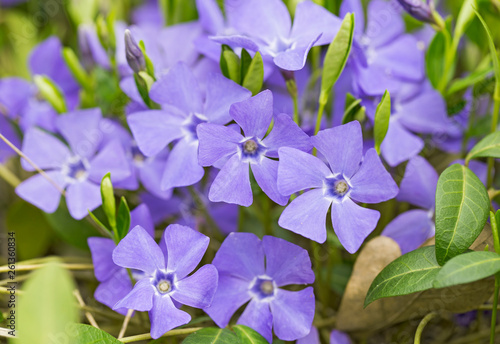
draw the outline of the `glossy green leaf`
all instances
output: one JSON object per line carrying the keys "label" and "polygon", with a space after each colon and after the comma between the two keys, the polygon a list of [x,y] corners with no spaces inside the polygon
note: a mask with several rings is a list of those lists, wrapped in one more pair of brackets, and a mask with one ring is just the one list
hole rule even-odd
{"label": "glossy green leaf", "polygon": [[380,148],[383,141],[384,140],[388,130],[391,113],[391,98],[389,92],[386,90],[380,102],[377,107],[375,115],[374,124],[374,130],[375,148],[378,154],[380,154]]}
{"label": "glossy green leaf", "polygon": [[120,240],[124,238],[127,234],[130,228],[131,218],[130,214],[130,210],[125,198],[123,197],[122,197],[119,205],[117,217],[117,228],[119,239]]}
{"label": "glossy green leaf", "polygon": [[100,186],[102,201],[102,208],[105,214],[112,229],[116,229],[116,208],[114,192],[112,183],[110,173],[107,173],[103,178],[101,182],[101,188]]}
{"label": "glossy green leaf", "polygon": [[242,49],[241,54],[241,59],[240,57],[241,63],[241,73],[242,79],[245,77],[252,62],[252,58],[251,56],[246,49]]}
{"label": "glossy green leaf", "polygon": [[240,342],[237,336],[233,333],[227,329],[209,327],[200,330],[188,336],[182,343],[185,344],[239,344]]}
{"label": "glossy green leaf", "polygon": [[488,217],[490,204],[488,194],[484,185],[472,171],[463,165],[455,164],[446,169],[439,178],[436,193],[436,257],[438,262],[442,265],[452,258],[466,251],[482,231]]}
{"label": "glossy green leaf", "polygon": [[326,104],[332,89],[334,85],[340,76],[345,66],[349,56],[353,40],[354,29],[355,23],[354,18],[354,14],[348,13],[344,18],[337,34],[332,42],[329,46],[325,56],[322,75],[321,91],[319,100],[320,104]]}
{"label": "glossy green leaf", "polygon": [[67,109],[65,99],[63,94],[56,84],[48,77],[39,75],[35,75],[33,78],[34,82],[43,98],[48,101],[55,110],[59,113],[66,113]]}
{"label": "glossy green leaf", "polygon": [[74,323],[78,322],[78,311],[76,307],[76,300],[72,293],[75,287],[71,275],[56,262],[51,262],[33,273],[23,286],[24,295],[20,295],[17,306],[17,322],[19,323],[17,334],[18,339],[12,343],[23,344],[51,344],[62,341],[69,342],[68,328]]}
{"label": "glossy green leaf", "polygon": [[422,291],[432,288],[433,280],[442,267],[437,263],[435,255],[435,246],[426,246],[410,252],[398,258],[386,266],[379,274],[372,283],[365,299],[365,307],[374,301],[381,298],[404,295]]}
{"label": "glossy green leaf", "polygon": [[231,329],[235,332],[239,339],[241,344],[268,344],[267,340],[259,334],[259,333],[247,326],[241,325],[236,325]]}
{"label": "glossy green leaf", "polygon": [[44,213],[44,215],[57,235],[65,241],[78,248],[88,251],[87,238],[95,236],[100,236],[100,233],[94,228],[90,222],[84,219],[82,220],[76,220],[72,218],[67,209],[67,207],[64,201],[62,201],[58,209],[54,213],[50,214]]}
{"label": "glossy green leaf", "polygon": [[465,0],[463,3],[458,16],[454,32],[454,41],[455,47],[458,47],[458,43],[462,36],[474,17],[474,9],[477,5],[476,0]]}
{"label": "glossy green leaf", "polygon": [[487,157],[500,158],[500,131],[496,131],[496,132],[489,134],[473,147],[471,151],[468,154],[466,160],[468,161],[472,159],[475,159],[483,157]]}
{"label": "glossy green leaf", "polygon": [[[251,91],[253,95],[258,94],[262,88],[264,80],[264,65],[262,57],[260,53],[261,52],[257,52],[251,61],[251,62],[246,71],[246,74],[242,74],[243,79],[242,86],[246,88]],[[243,63],[243,57],[242,59],[242,65]]]}
{"label": "glossy green leaf", "polygon": [[7,231],[14,231],[16,234],[17,256],[18,260],[25,260],[43,256],[46,254],[52,241],[53,233],[48,222],[41,210],[22,200],[18,200],[8,207],[6,218]]}
{"label": "glossy green leaf", "polygon": [[435,35],[428,48],[426,55],[426,73],[433,87],[437,89],[440,81],[444,73],[444,59],[446,47],[446,37],[444,32],[439,31]]}
{"label": "glossy green leaf", "polygon": [[500,271],[500,255],[494,252],[484,251],[475,251],[462,254],[451,259],[444,265],[436,277],[433,284],[434,288],[442,288],[460,284],[464,284],[480,280],[493,275]]}
{"label": "glossy green leaf", "polygon": [[121,344],[122,342],[118,340],[106,332],[89,325],[83,324],[74,324],[72,331],[72,337],[70,343],[73,344]]}
{"label": "glossy green leaf", "polygon": [[239,58],[229,46],[223,45],[222,47],[221,54],[220,65],[222,73],[225,77],[230,79],[239,84],[241,84],[241,67]]}

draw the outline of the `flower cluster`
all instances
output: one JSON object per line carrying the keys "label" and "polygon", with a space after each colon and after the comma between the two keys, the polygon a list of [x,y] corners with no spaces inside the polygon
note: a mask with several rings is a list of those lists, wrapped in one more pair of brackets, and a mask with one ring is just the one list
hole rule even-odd
{"label": "flower cluster", "polygon": [[[432,61],[425,54],[434,42],[435,28],[444,28],[433,0],[370,0],[364,9],[362,0],[343,0],[339,9],[328,9],[311,0],[297,1],[267,0],[223,0],[196,0],[191,21],[165,12],[164,1],[147,1],[131,13],[132,24],[109,19],[78,25],[78,55],[53,35],[37,45],[29,54],[29,81],[15,76],[0,79],[0,164],[6,164],[18,151],[24,179],[15,185],[16,195],[47,213],[66,212],[75,220],[90,220],[109,237],[85,237],[92,255],[95,277],[99,283],[93,297],[124,316],[131,310],[149,313],[152,338],[156,339],[172,329],[190,323],[192,315],[204,312],[222,329],[233,323],[250,326],[272,344],[273,338],[300,343],[320,343],[318,329],[313,325],[319,288],[330,288],[316,251],[313,267],[306,247],[346,250],[331,259],[350,257],[359,250],[370,235],[384,235],[395,240],[403,253],[414,251],[435,235],[435,198],[440,166],[430,159],[435,153],[446,163],[464,157],[475,139],[470,124],[478,118],[489,118],[491,102],[477,100],[469,83],[453,93],[426,73]],[[109,173],[115,193],[127,200],[118,212],[126,226],[120,234],[114,221],[100,221],[116,208],[106,204],[101,182]],[[466,165],[479,176],[491,178],[491,166],[467,160]],[[330,343],[351,343],[348,335],[331,329]],[[420,22],[416,31],[408,32],[404,20],[405,12]],[[331,48],[348,40],[350,48],[331,58]],[[332,70],[340,72],[329,87],[324,87]],[[390,96],[390,107],[384,115],[379,105]],[[354,18],[351,36],[345,37],[348,18]],[[457,111],[450,110],[454,98],[460,98]],[[444,153],[456,153],[452,160],[441,158]],[[19,0],[8,0],[5,5],[15,5]],[[473,104],[476,118],[469,115]],[[154,229],[166,228],[161,234]]]}

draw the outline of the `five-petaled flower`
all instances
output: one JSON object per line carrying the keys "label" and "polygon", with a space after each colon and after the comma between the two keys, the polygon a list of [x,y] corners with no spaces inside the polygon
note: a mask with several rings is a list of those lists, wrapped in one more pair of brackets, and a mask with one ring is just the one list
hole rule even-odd
{"label": "five-petaled flower", "polygon": [[276,180],[278,168],[278,161],[271,159],[278,157],[278,149],[285,146],[307,151],[311,149],[310,138],[285,114],[279,114],[275,119],[273,130],[266,136],[270,124],[273,119],[273,99],[271,91],[267,90],[247,100],[231,106],[230,115],[243,130],[244,136],[232,128],[213,124],[199,124],[197,132],[200,141],[199,154],[199,161],[202,166],[224,165],[212,184],[209,194],[209,198],[213,203],[222,201],[247,206],[252,204],[253,198],[249,174],[250,167],[257,182],[262,189],[272,200],[281,205],[285,205],[289,199],[278,191]]}
{"label": "five-petaled flower", "polygon": [[289,291],[281,288],[288,285],[308,284],[313,283],[315,278],[311,266],[311,261],[306,250],[282,239],[264,235],[262,241],[255,235],[251,233],[231,233],[222,244],[213,261],[219,273],[219,285],[211,306],[204,309],[219,327],[226,327],[232,316],[243,304],[250,301],[243,313],[238,320],[238,324],[246,325],[254,329],[272,343],[272,328],[277,336],[283,340],[295,340],[308,334],[311,328],[315,310],[315,299],[312,286],[299,291]]}
{"label": "five-petaled flower", "polygon": [[289,195],[305,189],[311,189],[295,199],[283,212],[279,220],[279,225],[294,232],[321,243],[326,240],[326,227],[325,218],[330,207],[333,227],[341,243],[348,252],[353,253],[357,251],[366,237],[374,230],[380,216],[378,211],[359,206],[354,201],[365,203],[379,203],[395,197],[398,192],[398,187],[383,165],[375,150],[370,148],[363,159],[363,143],[360,123],[355,121],[338,127],[321,131],[315,136],[311,138],[311,142],[326,159],[330,167],[329,169],[321,159],[295,149],[286,147],[279,150],[278,188],[282,194]]}
{"label": "five-petaled flower", "polygon": [[144,277],[137,282],[131,292],[114,305],[113,309],[120,309],[125,308],[140,311],[148,311],[151,323],[151,335],[155,340],[171,329],[188,323],[192,318],[189,314],[177,308],[175,302],[197,308],[205,308],[211,305],[217,286],[218,276],[216,267],[210,264],[205,265],[192,275],[188,276],[200,262],[209,244],[209,238],[202,234],[188,227],[174,224],[167,227],[159,246],[148,232],[140,226],[136,226],[117,246],[113,252],[113,260],[116,265],[126,268],[137,270],[144,273]]}

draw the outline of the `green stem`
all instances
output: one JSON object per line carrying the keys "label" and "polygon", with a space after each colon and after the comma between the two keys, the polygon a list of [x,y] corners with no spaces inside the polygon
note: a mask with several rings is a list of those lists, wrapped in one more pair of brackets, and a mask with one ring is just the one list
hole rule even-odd
{"label": "green stem", "polygon": [[1,164],[0,165],[0,177],[13,187],[16,188],[21,182],[17,176],[8,169],[5,165]]}
{"label": "green stem", "polygon": [[491,325],[490,334],[490,344],[494,344],[495,342],[496,326],[497,313],[498,301],[498,296],[500,288],[500,274],[497,273],[495,276],[495,282],[494,297],[492,311]]}
{"label": "green stem", "polygon": [[[198,327],[196,328],[178,329],[170,331],[164,334],[162,337],[168,337],[180,335],[184,335],[193,333],[202,329],[202,327]],[[152,339],[150,332],[145,334],[137,335],[123,338],[119,340],[123,343],[128,343]]]}
{"label": "green stem", "polygon": [[[492,133],[496,131],[498,124],[498,119],[500,111],[500,95],[498,95],[500,88],[499,83],[500,85],[500,81],[497,81],[496,91],[495,94],[494,107],[492,117],[491,131]],[[493,182],[493,174],[494,158],[488,158],[487,183],[487,187],[489,188],[492,186]]]}
{"label": "green stem", "polygon": [[422,320],[418,326],[416,332],[414,342],[414,344],[420,344],[423,331],[427,324],[434,318],[438,316],[438,314],[433,312],[426,315]]}
{"label": "green stem", "polygon": [[[320,102],[319,105],[316,122],[315,126],[314,135],[316,135],[319,131],[321,127],[322,119],[324,111],[326,104],[325,102]],[[317,154],[317,149],[315,148],[314,147],[312,153],[315,157]]]}
{"label": "green stem", "polygon": [[298,97],[297,93],[293,93],[295,94],[291,94],[293,100],[294,110],[294,117],[293,117],[296,124],[300,125],[299,111],[298,102]]}

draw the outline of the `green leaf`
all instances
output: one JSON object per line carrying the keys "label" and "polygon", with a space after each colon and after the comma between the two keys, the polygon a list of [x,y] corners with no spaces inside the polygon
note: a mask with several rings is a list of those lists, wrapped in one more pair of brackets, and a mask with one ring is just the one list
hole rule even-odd
{"label": "green leaf", "polygon": [[365,307],[374,301],[381,298],[404,295],[422,291],[432,288],[432,284],[435,277],[441,269],[435,258],[435,246],[426,246],[410,252],[398,258],[385,267],[373,281],[368,291],[365,301]]}
{"label": "green leaf", "polygon": [[75,324],[73,329],[72,334],[74,334],[71,339],[71,344],[122,344],[122,342],[116,339],[105,331],[101,330],[89,325],[83,324]]}
{"label": "green leaf", "polygon": [[7,230],[16,232],[17,255],[19,260],[25,260],[43,256],[47,253],[52,240],[53,234],[49,224],[44,216],[42,211],[28,203],[22,200],[18,200],[8,207],[6,218]]}
{"label": "green leaf", "polygon": [[259,334],[259,333],[247,326],[241,325],[237,325],[232,328],[233,330],[237,335],[239,339],[241,344],[268,344],[267,340]]}
{"label": "green leaf", "polygon": [[488,217],[490,204],[488,194],[483,184],[473,172],[466,167],[459,164],[454,164],[446,169],[439,178],[436,193],[436,257],[438,262],[442,265],[452,258],[466,251],[482,231]]}
{"label": "green leaf", "polygon": [[252,61],[252,57],[251,56],[246,49],[242,49],[241,54],[241,75],[243,80],[247,73],[249,68]]}
{"label": "green leaf", "polygon": [[490,276],[500,271],[500,255],[494,252],[479,251],[475,251],[459,255],[448,261],[442,268],[436,277],[433,284],[434,288],[442,288],[460,284],[464,284],[476,281]]}
{"label": "green leaf", "polygon": [[89,76],[81,64],[73,50],[70,48],[63,48],[62,54],[66,64],[70,70],[72,74],[81,86],[87,90],[92,90],[92,83]]}
{"label": "green leaf", "polygon": [[240,342],[237,336],[233,333],[227,329],[209,327],[200,330],[188,336],[182,343],[185,344],[239,344]]}
{"label": "green leaf", "polygon": [[321,91],[319,100],[320,104],[327,104],[329,96],[334,85],[340,76],[345,66],[350,53],[353,40],[354,27],[355,25],[354,18],[354,14],[348,13],[344,18],[337,34],[332,42],[329,46],[325,56],[322,75]]}
{"label": "green leaf", "polygon": [[63,93],[61,91],[55,83],[48,77],[39,75],[34,75],[33,79],[43,98],[48,101],[55,110],[59,113],[66,113],[67,109]]}
{"label": "green leaf", "polygon": [[487,67],[473,72],[465,77],[460,79],[454,80],[447,91],[448,95],[461,91],[477,83],[484,81],[489,74],[493,71],[493,67]]}
{"label": "green leaf", "polygon": [[383,141],[384,140],[388,130],[391,113],[391,100],[389,92],[386,90],[380,102],[377,107],[375,115],[374,124],[374,130],[375,148],[378,154],[380,154],[380,148]]}
{"label": "green leaf", "polygon": [[88,251],[87,238],[95,236],[100,236],[99,232],[86,220],[76,220],[72,218],[68,211],[64,201],[62,201],[58,209],[54,213],[50,214],[44,213],[44,215],[58,236],[62,238],[65,241],[80,249]]}
{"label": "green leaf", "polygon": [[476,9],[473,10],[481,22],[487,34],[489,48],[492,60],[493,68],[496,80],[495,97],[500,98],[500,57],[498,56],[492,34],[485,21],[482,16],[478,13]]}
{"label": "green leaf", "polygon": [[70,0],[68,3],[68,11],[73,22],[78,26],[82,24],[88,23],[92,23],[97,12],[98,8],[98,0]]}
{"label": "green leaf", "polygon": [[100,191],[101,189],[102,204],[102,208],[105,214],[112,229],[116,229],[116,208],[114,192],[112,183],[110,173],[107,173],[103,178],[101,184]]}
{"label": "green leaf", "polygon": [[[155,72],[153,63],[147,53],[146,50],[145,44],[143,40],[140,40],[138,45],[142,52],[145,60],[146,66],[146,70],[148,75],[152,78],[156,77],[155,76]],[[147,88],[150,89],[150,87]]]}
{"label": "green leaf", "polygon": [[476,0],[465,0],[463,3],[458,16],[454,32],[454,37],[453,37],[455,49],[457,47],[460,40],[468,26],[474,18],[474,9],[477,5]]}
{"label": "green leaf", "polygon": [[78,322],[78,311],[75,303],[75,299],[72,293],[75,288],[71,275],[56,262],[50,262],[39,270],[35,271],[23,286],[24,295],[20,295],[16,311],[18,324],[22,324],[22,326],[18,326],[17,340],[12,343],[23,344],[50,344],[63,341],[69,342],[67,331],[72,324]]}
{"label": "green leaf", "polygon": [[222,73],[225,77],[230,79],[239,84],[241,84],[241,72],[240,59],[229,46],[223,45],[222,47],[220,64]]}
{"label": "green leaf", "polygon": [[475,159],[483,157],[487,157],[500,158],[500,131],[496,131],[488,135],[475,145],[472,149],[468,154],[466,160],[469,161],[472,159]]}
{"label": "green leaf", "polygon": [[123,197],[122,197],[119,205],[117,217],[117,228],[119,239],[120,240],[124,238],[127,234],[130,228],[131,218],[130,214],[130,210],[127,203],[125,198]]}
{"label": "green leaf", "polygon": [[426,55],[426,73],[433,87],[437,89],[440,81],[444,73],[444,59],[446,47],[446,37],[444,32],[440,31],[435,34],[435,35],[428,48]]}
{"label": "green leaf", "polygon": [[[259,93],[262,88],[264,80],[264,66],[262,57],[260,53],[261,52],[257,52],[251,62],[247,69],[246,74],[243,74],[243,79],[242,86],[246,88],[251,91],[254,96]],[[243,58],[242,63],[243,65]]]}

